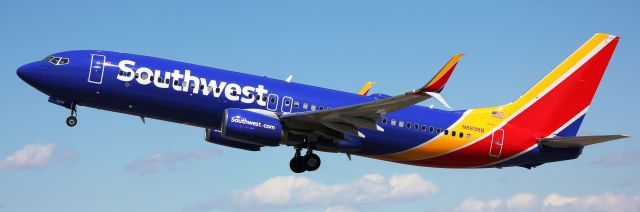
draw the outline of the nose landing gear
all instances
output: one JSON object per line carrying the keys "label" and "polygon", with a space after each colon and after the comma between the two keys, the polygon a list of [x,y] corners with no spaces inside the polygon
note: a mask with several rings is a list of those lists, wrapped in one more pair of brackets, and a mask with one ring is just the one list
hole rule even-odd
{"label": "nose landing gear", "polygon": [[290,166],[291,170],[295,173],[301,173],[305,171],[314,171],[318,169],[320,167],[321,161],[318,155],[314,154],[310,148],[305,155],[301,157],[301,148],[298,147],[294,156],[291,160],[290,162]]}
{"label": "nose landing gear", "polygon": [[76,104],[72,103],[71,110],[71,115],[66,119],[66,123],[69,127],[73,127],[77,124],[77,120],[76,116],[77,116]]}

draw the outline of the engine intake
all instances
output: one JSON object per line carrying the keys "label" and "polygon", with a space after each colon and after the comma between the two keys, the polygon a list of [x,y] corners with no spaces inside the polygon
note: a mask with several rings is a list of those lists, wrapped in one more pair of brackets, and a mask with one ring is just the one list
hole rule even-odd
{"label": "engine intake", "polygon": [[240,109],[232,108],[225,110],[221,126],[221,135],[226,138],[240,141],[247,143],[265,146],[278,146],[282,142],[286,141],[286,134],[283,130],[283,127],[278,117],[267,111],[263,113]]}

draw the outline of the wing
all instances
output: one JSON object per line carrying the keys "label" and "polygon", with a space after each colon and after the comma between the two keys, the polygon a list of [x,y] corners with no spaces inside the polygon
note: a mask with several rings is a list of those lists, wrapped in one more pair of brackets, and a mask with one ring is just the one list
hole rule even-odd
{"label": "wing", "polygon": [[[419,88],[396,96],[348,106],[324,110],[285,114],[280,117],[286,128],[295,132],[314,133],[342,140],[350,140],[344,134],[352,135],[364,138],[364,134],[357,129],[364,128],[380,131],[384,131],[384,129],[375,123],[385,114],[405,108],[433,97],[447,107],[449,106],[437,92],[442,89],[446,80],[441,77],[448,77],[455,67],[453,64],[453,67],[447,68],[448,75],[443,73],[442,69],[431,81]],[[444,69],[451,63],[447,63],[443,69]],[[438,83],[441,86],[433,86]],[[452,60],[457,56],[458,57],[462,55],[456,55]]]}

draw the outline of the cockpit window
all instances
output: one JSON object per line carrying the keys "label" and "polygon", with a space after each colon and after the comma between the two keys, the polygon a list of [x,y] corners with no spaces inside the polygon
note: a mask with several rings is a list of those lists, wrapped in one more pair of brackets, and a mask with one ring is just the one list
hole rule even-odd
{"label": "cockpit window", "polygon": [[47,61],[55,65],[65,65],[69,63],[69,59],[67,58],[58,57],[50,56],[49,56],[45,58],[44,57],[43,61]]}

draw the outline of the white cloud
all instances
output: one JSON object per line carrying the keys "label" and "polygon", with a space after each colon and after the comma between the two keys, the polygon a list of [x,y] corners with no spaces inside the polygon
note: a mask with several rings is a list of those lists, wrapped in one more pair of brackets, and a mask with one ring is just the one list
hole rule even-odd
{"label": "white cloud", "polygon": [[515,195],[508,200],[507,199],[506,204],[507,208],[512,209],[525,209],[533,207],[536,204],[537,198],[534,194],[528,193],[521,193]]}
{"label": "white cloud", "polygon": [[142,174],[151,174],[164,168],[173,169],[177,168],[177,165],[182,162],[193,159],[199,159],[215,157],[220,155],[220,151],[213,150],[209,151],[195,151],[183,153],[177,152],[171,152],[157,153],[134,161],[124,168],[129,172],[136,172]]}
{"label": "white cloud", "polygon": [[[407,201],[421,198],[438,192],[438,188],[430,182],[425,180],[418,174],[398,175],[387,178],[378,174],[369,174],[349,183],[342,183],[330,185],[317,182],[304,177],[292,176],[275,176],[251,188],[235,191],[224,198],[198,204],[190,209],[202,210],[211,209],[222,206],[235,208],[250,209],[277,208],[296,206],[331,205],[347,206],[364,205],[397,201]],[[329,208],[335,210],[344,208]]]}
{"label": "white cloud", "polygon": [[546,211],[564,211],[568,210],[585,211],[640,211],[640,196],[632,197],[628,197],[625,195],[619,194],[605,193],[601,195],[592,195],[581,197],[577,197],[563,196],[557,193],[553,193],[546,197],[543,204]]}
{"label": "white cloud", "polygon": [[503,201],[499,199],[494,199],[485,201],[477,200],[472,198],[468,198],[463,201],[454,211],[468,212],[483,211],[494,211],[503,205]]}
{"label": "white cloud", "polygon": [[325,212],[353,212],[357,211],[355,209],[343,206],[334,206],[325,209]]}
{"label": "white cloud", "polygon": [[0,171],[7,170],[17,170],[26,169],[41,168],[45,167],[50,164],[53,158],[56,149],[56,145],[52,143],[47,144],[30,144],[25,146],[21,149],[11,154],[0,161]]}
{"label": "white cloud", "polygon": [[575,202],[579,200],[577,199],[579,198],[562,196],[556,193],[553,193],[549,195],[544,199],[543,204],[545,206],[549,206],[554,207],[567,205]]}
{"label": "white cloud", "polygon": [[481,200],[470,198],[464,200],[454,211],[604,211],[640,211],[640,196],[630,197],[620,194],[605,193],[601,195],[591,195],[580,197],[566,196],[556,193],[552,193],[547,196],[541,201],[533,194],[529,193],[521,193],[513,196],[506,201],[501,199]]}

